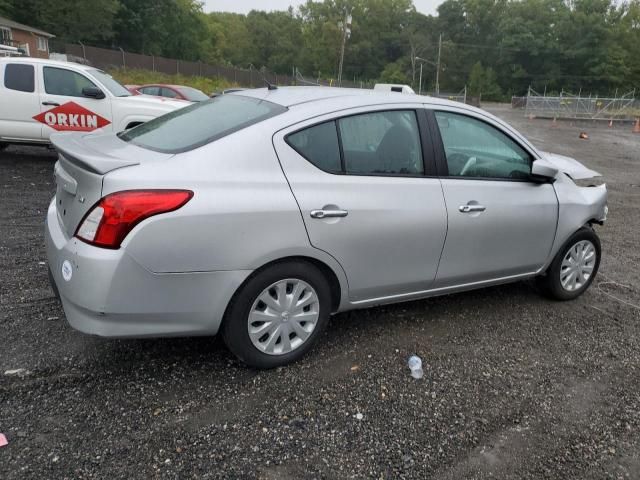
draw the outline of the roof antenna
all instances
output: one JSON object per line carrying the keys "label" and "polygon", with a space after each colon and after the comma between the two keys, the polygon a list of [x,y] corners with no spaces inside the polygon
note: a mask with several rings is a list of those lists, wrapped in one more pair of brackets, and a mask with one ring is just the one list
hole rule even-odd
{"label": "roof antenna", "polygon": [[263,66],[259,71],[260,71],[263,80],[267,87],[269,91],[273,90],[277,90],[279,88],[275,85],[270,83],[266,77],[266,67]]}

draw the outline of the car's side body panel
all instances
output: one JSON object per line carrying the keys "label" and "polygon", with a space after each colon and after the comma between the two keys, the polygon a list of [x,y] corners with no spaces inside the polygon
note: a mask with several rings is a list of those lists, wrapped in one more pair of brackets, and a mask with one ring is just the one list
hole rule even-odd
{"label": "car's side body panel", "polygon": [[[192,189],[194,196],[182,209],[143,220],[128,234],[119,250],[106,250],[88,245],[72,237],[73,225],[61,223],[55,202],[49,207],[46,243],[52,271],[71,324],[82,331],[108,336],[186,335],[216,333],[232,296],[254,272],[273,262],[294,257],[307,257],[325,264],[338,278],[341,299],[338,311],[427,297],[513,281],[541,273],[570,234],[588,222],[603,220],[606,208],[605,187],[580,188],[560,173],[554,183],[448,178],[437,171],[441,159],[433,149],[425,175],[403,176],[377,175],[335,175],[319,170],[288,144],[285,136],[306,126],[356,113],[394,109],[446,109],[482,118],[522,144],[535,160],[542,156],[520,134],[488,114],[449,102],[406,95],[355,93],[339,89],[313,90],[324,99],[319,101],[310,90],[283,89],[273,92],[265,89],[238,93],[281,102],[290,110],[204,145],[178,154],[159,154],[127,143],[115,136],[59,137],[62,154],[66,146],[87,160],[101,181],[101,196],[125,189]],[[345,208],[349,216],[329,219],[311,218],[310,211],[327,206]],[[487,207],[482,215],[462,215],[457,207],[473,200]],[[433,123],[421,123],[422,133],[435,145],[440,141]],[[73,264],[73,279],[63,279],[65,260]],[[71,167],[64,172],[82,181],[82,176]]]}
{"label": "car's side body panel", "polygon": [[[311,244],[335,258],[343,267],[349,281],[349,301],[354,302],[386,295],[398,295],[429,288],[435,277],[446,232],[446,211],[439,179],[422,176],[356,175],[341,175],[324,172],[305,159],[285,141],[287,135],[313,125],[366,112],[385,111],[397,109],[421,109],[420,105],[391,104],[389,105],[345,110],[296,124],[276,133],[274,143],[281,164],[301,211]],[[312,218],[311,212],[326,207],[343,209],[349,213],[343,218]],[[432,159],[431,144],[427,158]]]}

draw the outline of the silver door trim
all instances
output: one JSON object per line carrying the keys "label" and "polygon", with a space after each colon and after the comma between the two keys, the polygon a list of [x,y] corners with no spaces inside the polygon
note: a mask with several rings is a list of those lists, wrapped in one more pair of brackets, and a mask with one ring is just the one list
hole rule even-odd
{"label": "silver door trim", "polygon": [[507,283],[519,279],[527,278],[539,274],[542,269],[536,271],[486,280],[444,287],[401,294],[389,296],[379,297],[364,300],[352,301],[349,303],[354,306],[362,306],[367,304],[390,303],[402,301],[407,298],[415,297],[416,298],[434,296],[451,292],[472,289],[481,286],[489,286],[494,284]]}

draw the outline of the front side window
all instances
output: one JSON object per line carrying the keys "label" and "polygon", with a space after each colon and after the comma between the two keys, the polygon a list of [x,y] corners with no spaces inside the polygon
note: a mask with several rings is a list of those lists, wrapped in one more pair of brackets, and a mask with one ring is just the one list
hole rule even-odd
{"label": "front side window", "polygon": [[492,178],[503,179],[529,179],[531,171],[531,157],[527,152],[508,136],[493,126],[474,118],[463,115],[446,112],[435,112],[436,117],[445,150],[449,176],[460,177]]}
{"label": "front side window", "polygon": [[388,111],[358,115],[342,118],[338,122],[342,142],[346,173],[361,174],[422,174],[424,171],[419,130],[415,111]]}
{"label": "front side window", "polygon": [[350,116],[310,127],[287,136],[287,142],[299,153],[318,168],[331,173],[366,175],[422,175],[424,171],[421,142],[416,113],[412,110],[394,111],[375,112]]}
{"label": "front side window", "polygon": [[44,75],[44,84],[46,93],[53,95],[69,96],[76,97],[84,97],[82,90],[86,87],[96,87],[94,83],[89,80],[85,76],[73,71],[65,69],[52,67],[44,67],[43,71]]}
{"label": "front side window", "polygon": [[24,92],[29,92],[31,93],[35,91],[35,71],[33,65],[21,64],[7,64],[5,68],[4,81],[4,86],[8,89]]}
{"label": "front side window", "polygon": [[209,101],[197,103],[174,111],[119,134],[120,139],[148,149],[168,153],[178,153],[194,149],[201,146],[287,111],[286,107],[260,99],[235,95],[223,95]]}

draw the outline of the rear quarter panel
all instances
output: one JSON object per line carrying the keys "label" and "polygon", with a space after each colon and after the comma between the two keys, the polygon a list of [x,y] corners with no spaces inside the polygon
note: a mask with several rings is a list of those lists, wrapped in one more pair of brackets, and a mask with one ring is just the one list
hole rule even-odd
{"label": "rear quarter panel", "polygon": [[280,167],[271,142],[271,135],[262,123],[236,133],[193,151],[177,155],[169,159],[116,170],[105,176],[103,194],[129,189],[146,188],[178,188],[194,190],[194,198],[178,211],[150,218],[139,225],[130,233],[123,244],[129,254],[152,272],[183,272],[255,269],[272,260],[291,255],[300,255],[313,250],[309,243],[300,212]]}

